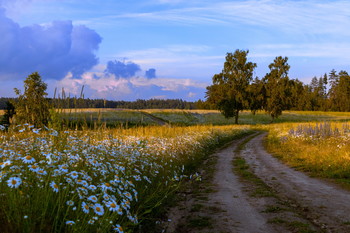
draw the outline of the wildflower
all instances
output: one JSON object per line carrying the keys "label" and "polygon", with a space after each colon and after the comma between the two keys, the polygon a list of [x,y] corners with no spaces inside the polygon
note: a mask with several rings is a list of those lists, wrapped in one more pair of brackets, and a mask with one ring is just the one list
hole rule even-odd
{"label": "wildflower", "polygon": [[118,224],[116,224],[116,226],[112,229],[118,232],[119,233],[123,233],[124,232],[122,227]]}
{"label": "wildflower", "polygon": [[90,185],[88,188],[93,191],[94,191],[98,188],[94,185]]}
{"label": "wildflower", "polygon": [[71,181],[73,180],[67,177],[65,177],[67,183],[72,184],[73,181]]}
{"label": "wildflower", "polygon": [[31,163],[35,162],[35,160],[32,156],[28,155],[24,157],[23,156],[22,161],[25,163]]}
{"label": "wildflower", "polygon": [[27,219],[28,219],[28,216],[26,215],[22,218]]}
{"label": "wildflower", "polygon": [[74,204],[75,203],[71,200],[69,200],[65,203],[69,206],[73,206]]}
{"label": "wildflower", "polygon": [[95,206],[93,207],[96,214],[102,216],[104,214],[104,210],[102,205],[97,203],[98,204],[93,205]]}
{"label": "wildflower", "polygon": [[110,201],[106,203],[106,205],[109,209],[110,211],[115,212],[120,210],[120,206],[118,205],[113,201]]}
{"label": "wildflower", "polygon": [[88,186],[88,182],[84,180],[79,180],[78,179],[77,184],[83,185],[81,186],[87,187]]}
{"label": "wildflower", "polygon": [[74,171],[73,170],[70,174],[70,176],[74,179],[78,178],[78,172]]}
{"label": "wildflower", "polygon": [[132,195],[128,192],[124,191],[126,192],[123,193],[125,197],[126,197],[130,200],[132,200]]}
{"label": "wildflower", "polygon": [[2,169],[7,166],[11,165],[12,162],[9,160],[6,161],[2,163],[1,164],[0,162],[1,166]]}
{"label": "wildflower", "polygon": [[111,197],[107,194],[104,194],[103,197],[105,201],[109,201]]}
{"label": "wildflower", "polygon": [[88,225],[89,223],[90,225],[94,224],[95,220],[91,219],[88,221]]}
{"label": "wildflower", "polygon": [[18,188],[19,186],[22,182],[21,178],[17,177],[11,177],[7,182],[8,186],[12,188]]}
{"label": "wildflower", "polygon": [[65,164],[61,164],[63,165],[59,165],[59,170],[64,173],[67,173],[68,171],[68,166]]}
{"label": "wildflower", "polygon": [[97,202],[97,200],[98,200],[96,196],[92,195],[93,196],[88,197],[88,201],[89,200],[93,202]]}
{"label": "wildflower", "polygon": [[66,225],[74,225],[76,223],[73,221],[66,221]]}
{"label": "wildflower", "polygon": [[89,212],[89,206],[84,202],[82,202],[82,209],[85,214],[88,214]]}
{"label": "wildflower", "polygon": [[39,133],[41,129],[32,129],[32,132],[36,134],[40,134]]}
{"label": "wildflower", "polygon": [[30,171],[37,172],[39,169],[38,165],[34,164],[32,165],[28,165],[28,167]]}
{"label": "wildflower", "polygon": [[0,130],[4,131],[6,128],[5,126],[1,125],[0,126]]}
{"label": "wildflower", "polygon": [[35,172],[37,172],[37,174],[41,175],[45,175],[48,173],[46,171],[42,169],[39,169]]}
{"label": "wildflower", "polygon": [[58,187],[59,187],[53,180],[50,184],[51,188],[52,186],[53,191],[57,193],[59,191]]}

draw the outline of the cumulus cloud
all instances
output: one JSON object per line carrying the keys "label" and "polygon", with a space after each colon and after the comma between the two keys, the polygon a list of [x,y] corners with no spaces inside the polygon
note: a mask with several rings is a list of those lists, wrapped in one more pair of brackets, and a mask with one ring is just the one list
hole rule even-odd
{"label": "cumulus cloud", "polygon": [[107,63],[107,67],[105,71],[107,73],[115,75],[117,77],[121,77],[128,78],[133,76],[137,73],[135,72],[141,71],[141,69],[139,65],[135,63],[131,62],[127,62],[127,63],[119,61],[110,61]]}
{"label": "cumulus cloud", "polygon": [[193,99],[197,96],[193,93],[203,92],[208,84],[188,79],[180,79],[160,77],[156,77],[155,74],[156,70],[151,68],[144,72],[145,76],[136,76],[136,71],[142,71],[138,64],[131,62],[127,62],[114,61],[107,63],[113,65],[109,67],[107,65],[106,69],[99,72],[85,72],[80,78],[76,78],[70,73],[63,79],[51,85],[54,85],[59,88],[64,87],[66,93],[70,93],[74,96],[79,96],[83,85],[84,87],[84,94],[90,98],[102,98],[119,100],[128,100],[156,98],[176,98]]}
{"label": "cumulus cloud", "polygon": [[150,79],[152,78],[156,78],[156,69],[152,68],[150,69],[145,72],[145,76]]}
{"label": "cumulus cloud", "polygon": [[11,19],[5,15],[5,10],[0,7],[0,33],[3,37],[0,41],[0,64],[2,68],[0,72],[0,78],[4,80],[9,78],[16,79],[21,78],[37,70],[44,78],[55,79],[62,79],[69,71],[74,76],[78,76],[89,70],[98,63],[98,59],[94,53],[97,49],[102,39],[96,32],[82,25],[74,27],[71,21],[55,21],[50,24],[44,26],[40,25],[34,25],[22,27]]}

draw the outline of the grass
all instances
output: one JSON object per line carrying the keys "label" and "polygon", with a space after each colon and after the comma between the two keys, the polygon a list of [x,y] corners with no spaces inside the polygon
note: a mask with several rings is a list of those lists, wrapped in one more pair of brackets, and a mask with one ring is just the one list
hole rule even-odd
{"label": "grass", "polygon": [[126,231],[132,231],[141,227],[146,229],[162,211],[162,207],[167,204],[183,181],[196,178],[195,170],[201,164],[203,157],[219,145],[228,141],[246,131],[246,127],[240,126],[222,126],[218,127],[206,126],[178,127],[143,127],[124,129],[71,131],[39,130],[29,125],[20,125],[7,132],[0,132],[0,164],[1,168],[0,193],[2,197],[0,201],[0,222],[2,222],[2,232],[108,232],[114,228],[122,227]]}
{"label": "grass", "polygon": [[[234,118],[226,119],[219,111],[211,110],[165,110],[153,109],[139,110],[117,109],[64,109],[59,111],[66,124],[73,128],[78,126],[92,129],[97,127],[118,128],[122,127],[125,128],[139,126],[158,125],[160,120],[171,124],[177,126],[206,125],[230,125],[234,124]],[[286,111],[273,123],[301,122],[347,120],[350,119],[350,113],[326,112],[312,112],[290,111]],[[243,125],[246,124],[252,125],[267,124],[271,124],[271,117],[264,112],[260,111],[254,115],[247,111],[240,112],[239,120],[239,124]]]}
{"label": "grass", "polygon": [[[195,174],[196,169],[202,164],[206,155],[222,144],[250,132],[250,127],[242,123],[253,124],[255,128],[271,132],[266,141],[267,148],[285,162],[314,176],[331,178],[350,186],[350,135],[341,129],[350,117],[350,113],[294,112],[285,112],[274,124],[270,124],[270,117],[261,111],[255,115],[245,112],[240,115],[240,125],[232,127],[232,120],[227,120],[218,111],[179,111],[145,110],[163,121],[169,121],[172,125],[164,127],[157,126],[157,122],[138,111],[126,110],[86,110],[66,110],[61,114],[71,122],[82,125],[81,130],[37,130],[28,125],[15,126],[9,133],[0,132],[0,215],[3,232],[107,232],[119,226],[127,232],[137,229],[142,225],[143,229],[152,229],[151,222],[163,213],[162,207],[171,202],[171,198],[185,180],[198,178]],[[255,186],[252,195],[258,197],[273,196],[274,192],[249,170],[249,166],[242,157],[237,157],[234,161],[235,171]],[[320,131],[320,123],[325,120],[333,122],[327,132]],[[208,224],[206,219],[194,219],[193,224],[198,226]],[[208,189],[203,190],[202,199],[206,200],[205,194],[216,190]],[[303,224],[294,223],[292,227],[303,229]],[[208,169],[208,177],[214,173],[214,169]],[[92,201],[91,195],[96,196],[97,202]],[[272,207],[265,211],[279,211]],[[242,149],[249,138],[237,149]],[[89,188],[92,185],[96,187],[96,192]],[[88,123],[98,126],[88,127]],[[187,127],[178,127],[174,125],[182,125]],[[299,123],[305,121],[309,123]]]}
{"label": "grass", "polygon": [[212,226],[212,219],[209,217],[202,217],[201,216],[194,218],[190,218],[188,222],[188,226],[192,228],[211,228]]}
{"label": "grass", "polygon": [[349,122],[331,122],[319,123],[316,122],[312,123],[301,123],[274,125],[269,126],[270,132],[266,141],[266,146],[270,152],[291,166],[306,172],[315,177],[329,178],[337,182],[342,183],[345,187],[350,187],[350,131]]}

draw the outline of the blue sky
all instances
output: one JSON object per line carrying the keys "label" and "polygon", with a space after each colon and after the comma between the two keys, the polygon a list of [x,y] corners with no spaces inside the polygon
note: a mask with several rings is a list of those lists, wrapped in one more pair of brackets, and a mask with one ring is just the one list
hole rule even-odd
{"label": "blue sky", "polygon": [[51,97],[55,88],[63,89],[72,96],[79,95],[83,85],[86,98],[104,98],[112,100],[127,100],[157,98],[180,98],[191,101],[204,99],[205,87],[211,84],[211,79],[214,74],[220,72],[227,52],[233,52],[237,49],[249,49],[249,60],[258,63],[254,75],[262,78],[268,71],[268,66],[276,56],[287,56],[291,67],[289,76],[308,84],[313,76],[319,77],[332,69],[350,71],[350,1],[339,1],[310,0],[304,1],[240,0],[236,1],[194,0],[146,0],[142,1],[130,0],[103,0],[0,0],[0,33],[3,37],[0,41],[0,96],[14,96],[13,87],[23,87],[23,81],[31,72],[38,71],[48,86],[48,92]]}

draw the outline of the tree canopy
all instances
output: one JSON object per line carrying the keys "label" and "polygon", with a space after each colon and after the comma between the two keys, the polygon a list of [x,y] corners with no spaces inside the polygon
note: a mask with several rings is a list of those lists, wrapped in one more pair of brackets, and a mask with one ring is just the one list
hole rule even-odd
{"label": "tree canopy", "polygon": [[213,85],[207,87],[207,93],[206,91],[207,100],[215,105],[222,113],[226,118],[235,117],[235,123],[238,123],[239,112],[249,106],[249,92],[248,87],[253,78],[253,72],[256,67],[256,63],[248,62],[247,57],[249,51],[237,50],[233,53],[227,53],[226,58],[222,72],[213,76]]}
{"label": "tree canopy", "polygon": [[15,92],[18,97],[16,102],[14,102],[15,110],[16,108],[15,122],[20,124],[23,123],[28,123],[33,125],[36,127],[42,127],[48,124],[50,117],[49,109],[50,109],[49,103],[46,97],[47,95],[46,91],[47,87],[47,84],[43,82],[40,75],[36,71],[26,78],[24,82],[24,91],[23,95],[19,89],[15,88]]}

